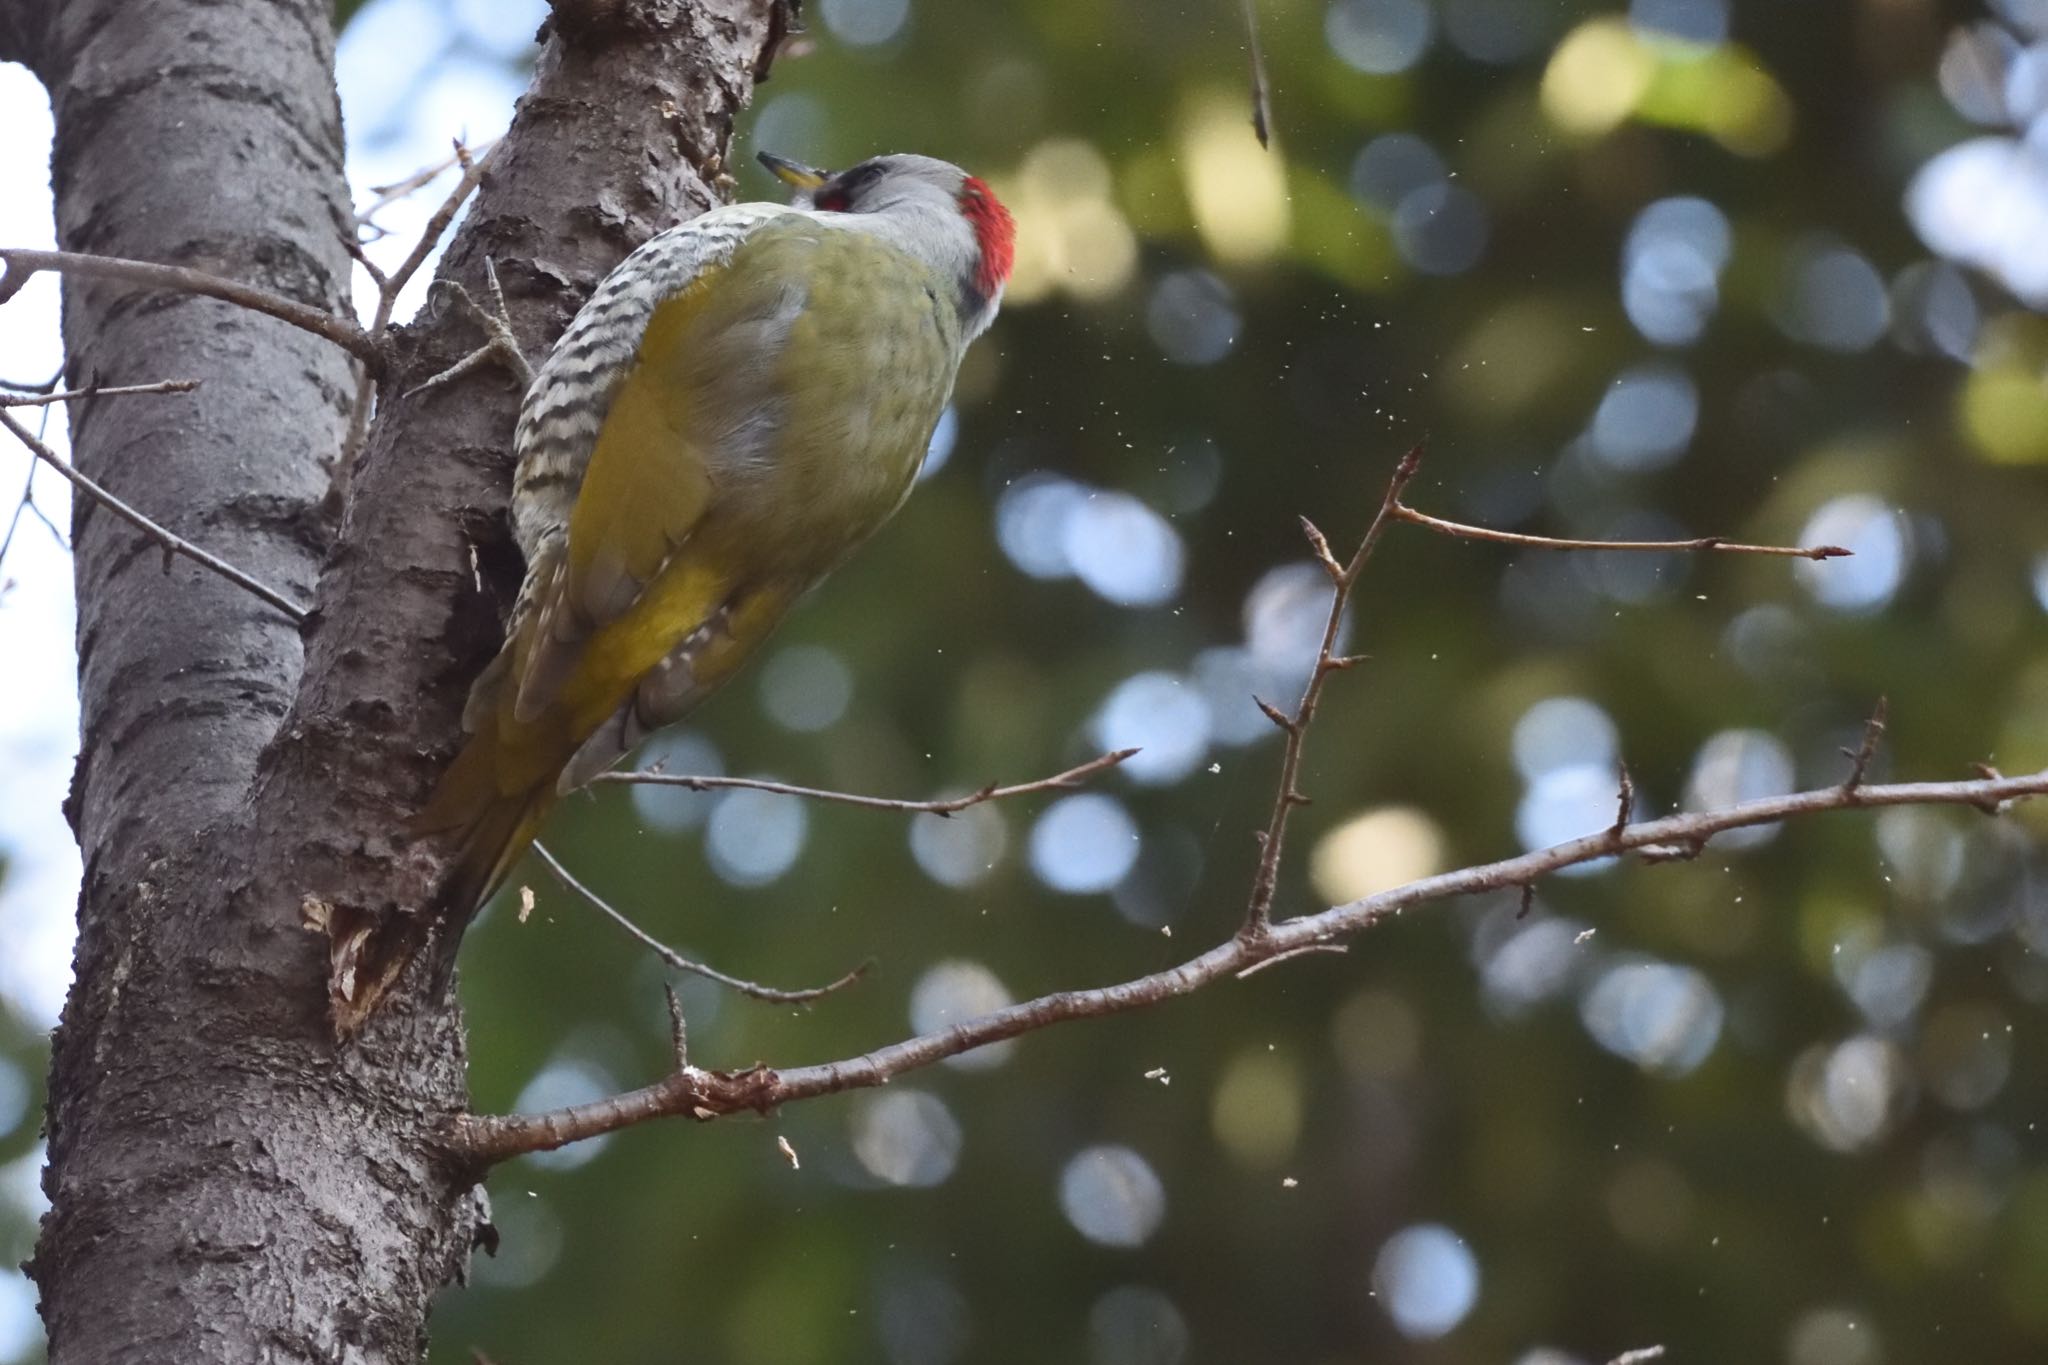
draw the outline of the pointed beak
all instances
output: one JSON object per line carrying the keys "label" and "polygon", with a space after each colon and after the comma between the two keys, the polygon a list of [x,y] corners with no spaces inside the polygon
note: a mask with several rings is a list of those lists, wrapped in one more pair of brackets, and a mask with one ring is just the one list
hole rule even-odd
{"label": "pointed beak", "polygon": [[830,177],[830,172],[816,169],[766,151],[757,153],[757,158],[762,165],[779,180],[792,187],[804,191],[814,191],[825,183]]}

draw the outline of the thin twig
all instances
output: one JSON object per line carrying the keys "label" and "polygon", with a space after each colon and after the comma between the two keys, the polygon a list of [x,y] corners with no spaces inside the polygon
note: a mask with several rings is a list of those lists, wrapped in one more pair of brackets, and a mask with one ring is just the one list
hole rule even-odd
{"label": "thin twig", "polygon": [[2022,777],[1865,786],[1850,794],[1835,786],[1612,828],[1505,860],[1443,873],[1312,914],[1272,924],[1261,938],[1236,935],[1197,957],[1160,972],[1102,987],[1049,994],[832,1063],[779,1070],[761,1066],[730,1073],[687,1068],[654,1084],[602,1100],[526,1116],[460,1116],[445,1137],[454,1154],[482,1168],[531,1151],[546,1150],[662,1117],[687,1116],[704,1119],[740,1112],[763,1112],[792,1101],[874,1086],[961,1053],[1068,1020],[1102,1017],[1179,998],[1269,959],[1328,944],[1367,929],[1410,908],[1466,895],[1526,885],[1564,868],[1657,846],[1704,845],[1716,834],[1821,812],[1877,806],[1993,805],[2048,795],[2048,769]]}
{"label": "thin twig", "polygon": [[1340,943],[1309,943],[1279,954],[1262,958],[1236,972],[1236,979],[1243,980],[1288,961],[1315,954],[1344,955],[1349,951],[1348,945]]}
{"label": "thin twig", "polygon": [[0,389],[7,389],[16,391],[42,394],[54,391],[63,378],[65,368],[61,366],[48,380],[26,383],[0,378]]}
{"label": "thin twig", "polygon": [[474,150],[458,140],[449,156],[422,168],[401,180],[387,185],[369,187],[378,199],[356,215],[358,224],[382,233],[383,229],[371,221],[378,212],[424,187],[452,166],[461,165],[467,170],[489,155],[497,142],[486,143],[483,148]]}
{"label": "thin twig", "polygon": [[1628,541],[1568,539],[1504,531],[1446,520],[1416,510],[1402,502],[1392,508],[1393,517],[1455,538],[1564,551],[1575,550],[1670,553],[1711,551],[1820,560],[1853,555],[1851,550],[1838,546],[1797,547],[1747,544],[1712,536],[1672,541]]}
{"label": "thin twig", "polygon": [[537,842],[531,846],[536,855],[563,886],[611,919],[616,925],[674,969],[717,982],[745,996],[770,1003],[803,1004],[813,1002],[857,982],[869,972],[873,962],[863,963],[834,981],[816,988],[783,990],[735,977],[681,955],[650,935],[570,873],[548,848]]}
{"label": "thin twig", "polygon": [[193,269],[97,255],[0,247],[0,263],[7,268],[0,280],[0,304],[6,304],[35,273],[49,271],[78,277],[110,280],[148,289],[159,289],[214,298],[275,318],[339,345],[372,369],[381,373],[385,365],[384,347],[352,320],[274,293]]}
{"label": "thin twig", "polygon": [[1246,30],[1250,67],[1253,130],[1262,149],[1270,148],[1271,124],[1271,106],[1270,89],[1253,0],[1242,0],[1242,10]]}
{"label": "thin twig", "polygon": [[9,408],[50,405],[81,399],[125,396],[186,393],[199,388],[201,381],[194,379],[179,379],[146,384],[118,386],[91,386],[86,388],[30,395],[20,394],[0,394],[0,407]]}
{"label": "thin twig", "polygon": [[1619,767],[1619,784],[1617,798],[1617,812],[1614,828],[1618,830],[1626,827],[1630,822],[1634,812],[1635,790],[1632,778],[1626,763],[1621,763]]}
{"label": "thin twig", "polygon": [[671,983],[664,981],[663,986],[670,1024],[671,1048],[675,1068],[679,1071],[688,1068],[687,1026],[680,1000]]}
{"label": "thin twig", "polygon": [[27,475],[22,491],[11,516],[4,537],[0,537],[0,563],[4,563],[23,515],[32,505],[36,461],[32,459],[28,463]]}
{"label": "thin twig", "polygon": [[307,609],[229,563],[164,528],[61,459],[5,410],[0,408],[0,422],[37,457],[81,491],[105,506],[114,514],[157,542],[168,556],[175,554],[184,556],[222,576],[284,613],[296,622],[303,622],[308,614]]}
{"label": "thin twig", "polygon": [[1852,760],[1852,768],[1843,785],[1845,792],[1852,792],[1862,785],[1870,765],[1876,754],[1887,727],[1888,697],[1880,695],[1872,714],[1867,721],[1858,747],[1854,751],[1844,748],[1841,752]]}
{"label": "thin twig", "polygon": [[1608,1365],[1646,1365],[1650,1362],[1663,1359],[1667,1350],[1662,1344],[1628,1350],[1615,1357]]}
{"label": "thin twig", "polygon": [[1301,519],[1304,533],[1332,582],[1333,595],[1317,656],[1294,714],[1287,716],[1263,701],[1254,699],[1286,736],[1278,786],[1271,814],[1259,836],[1260,855],[1240,936],[1248,941],[1261,938],[1268,929],[1288,823],[1294,809],[1307,801],[1297,787],[1305,739],[1329,675],[1350,665],[1337,659],[1336,642],[1353,587],[1399,507],[1401,494],[1420,468],[1422,446],[1410,449],[1398,462],[1378,510],[1350,561],[1340,566],[1330,552],[1326,537],[1306,518]]}
{"label": "thin twig", "polygon": [[[367,268],[377,286],[379,295],[369,330],[370,337],[381,349],[387,336],[398,297],[427,258],[459,210],[480,183],[488,162],[488,150],[482,157],[470,158],[465,147],[458,141],[454,155],[417,182],[423,184],[450,164],[460,160],[465,172],[428,221],[407,257],[389,275],[375,267],[357,245],[352,253]],[[354,469],[367,436],[379,376],[367,365],[358,374],[349,422],[333,471],[328,501],[337,508],[346,503]]]}
{"label": "thin twig", "polygon": [[695,791],[715,789],[749,789],[880,810],[927,813],[948,816],[984,803],[1037,792],[1075,788],[1099,772],[1118,765],[1140,751],[1134,748],[1109,752],[1056,775],[1011,786],[988,785],[968,795],[952,798],[920,800],[888,798],[800,786],[764,779],[673,774],[650,771],[619,771],[602,773],[591,779],[591,784],[608,783],[680,787]]}
{"label": "thin twig", "polygon": [[462,206],[481,182],[490,161],[487,153],[467,163],[464,174],[425,224],[411,252],[389,276],[383,290],[377,317],[372,328],[373,334],[380,334],[388,324],[396,298],[424,262]]}

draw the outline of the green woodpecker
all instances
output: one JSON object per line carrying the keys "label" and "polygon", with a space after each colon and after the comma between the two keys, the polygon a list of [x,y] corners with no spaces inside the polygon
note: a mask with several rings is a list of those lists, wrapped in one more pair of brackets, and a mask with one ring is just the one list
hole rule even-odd
{"label": "green woodpecker", "polygon": [[1013,220],[984,182],[943,161],[916,155],[882,155],[834,175],[764,154],[761,161],[799,192],[791,206],[754,202],[723,207],[651,238],[607,276],[559,340],[525,395],[516,430],[512,521],[528,570],[500,653],[475,682],[462,720],[468,739],[413,828],[453,835],[457,855],[442,893],[449,909],[470,912],[498,886],[556,799],[615,763],[652,730],[678,720],[734,673],[795,603],[885,522],[908,495],[968,344],[992,322],[1012,263]]}

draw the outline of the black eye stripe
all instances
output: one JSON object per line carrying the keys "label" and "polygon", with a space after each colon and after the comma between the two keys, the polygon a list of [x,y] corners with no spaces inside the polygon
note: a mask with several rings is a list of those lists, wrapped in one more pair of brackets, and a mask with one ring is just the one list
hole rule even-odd
{"label": "black eye stripe", "polygon": [[855,166],[842,173],[834,183],[833,188],[846,196],[856,194],[871,184],[883,174],[884,167],[878,162],[870,161]]}

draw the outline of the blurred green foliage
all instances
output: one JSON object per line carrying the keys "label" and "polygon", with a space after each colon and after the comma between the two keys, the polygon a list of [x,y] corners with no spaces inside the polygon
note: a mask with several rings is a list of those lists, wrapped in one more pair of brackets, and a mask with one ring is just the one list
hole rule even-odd
{"label": "blurred green foliage", "polygon": [[[2033,583],[2047,542],[2041,324],[1990,277],[1934,267],[1901,202],[1927,159],[1973,133],[1936,81],[1956,25],[1983,13],[1930,0],[1758,5],[1637,4],[1640,21],[1710,26],[1683,43],[1589,0],[1277,0],[1260,6],[1277,141],[1254,144],[1239,7],[1132,0],[820,0],[738,140],[827,165],[912,148],[980,170],[1018,207],[1024,243],[1016,296],[963,375],[953,451],[884,534],[798,613],[760,666],[707,705],[673,768],[713,751],[731,771],[910,796],[1057,771],[1127,733],[1094,722],[1127,678],[1171,674],[1212,730],[1242,727],[1249,687],[1197,686],[1298,622],[1302,513],[1343,544],[1359,534],[1400,451],[1429,441],[1412,502],[1438,514],[1557,534],[1852,539],[1859,558],[1837,564],[1528,555],[1396,529],[1369,573],[1348,638],[1374,661],[1334,684],[1313,745],[1279,905],[1293,914],[1389,875],[1508,855],[1533,831],[1597,828],[1613,804],[1604,715],[1649,811],[1775,779],[1832,782],[1878,694],[1893,717],[1878,775],[1961,776],[1975,759],[2016,771],[2048,763],[2048,637]],[[2048,1357],[2048,1159],[2039,1132],[2048,909],[2037,886],[2037,814],[1832,816],[1684,864],[1554,879],[1522,923],[1512,899],[1434,906],[1323,956],[1155,1010],[1030,1036],[989,1068],[949,1068],[757,1120],[646,1128],[493,1176],[503,1248],[435,1317],[436,1358],[624,1362],[1596,1362],[1656,1342],[1686,1361],[2024,1361]],[[871,979],[806,1011],[768,1007],[679,982],[699,1065],[826,1061],[896,1039],[934,966],[971,963],[1019,997],[1156,970],[1230,933],[1240,913],[1279,751],[1211,736],[1174,780],[1102,782],[1140,834],[1140,857],[1113,895],[1056,892],[1033,868],[1040,798],[979,818],[988,875],[948,887],[923,870],[901,817],[822,805],[803,809],[800,853],[762,886],[730,880],[793,816],[773,804],[732,804],[706,856],[707,796],[666,801],[614,787],[565,805],[546,842],[649,930],[732,973],[808,985],[873,955]],[[533,915],[504,902],[472,933],[462,968],[479,1108],[557,1103],[658,1075],[668,1052],[658,966],[532,867]],[[1686,247],[1629,285],[1645,208],[1689,197],[1714,208],[1671,239]],[[851,678],[843,713],[816,731],[778,723],[763,690],[780,666],[797,714]],[[1115,1178],[1063,1208],[1070,1162],[1100,1146],[1137,1154],[1074,1167]],[[1140,1245],[1090,1240],[1088,1206]]]}

